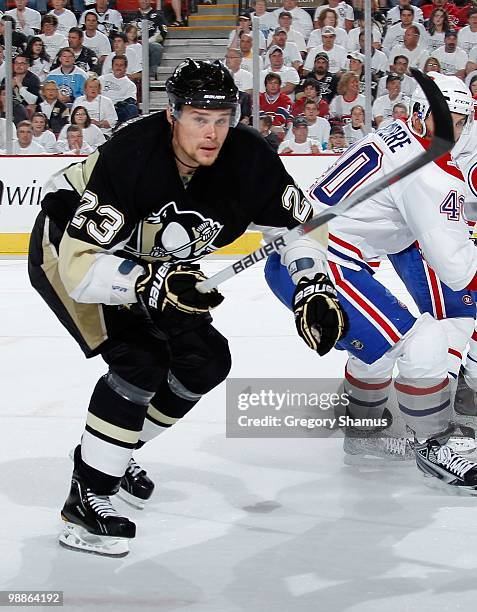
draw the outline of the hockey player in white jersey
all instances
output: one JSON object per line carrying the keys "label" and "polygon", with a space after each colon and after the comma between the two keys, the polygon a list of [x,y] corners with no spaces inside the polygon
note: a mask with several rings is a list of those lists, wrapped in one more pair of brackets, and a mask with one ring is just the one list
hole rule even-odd
{"label": "hockey player in white jersey", "polygon": [[[350,357],[346,366],[345,381],[352,402],[349,408],[351,414],[362,416],[365,411],[374,416],[382,415],[390,390],[394,364],[398,370],[395,387],[401,413],[415,437],[414,449],[417,465],[426,475],[436,477],[449,485],[474,492],[477,488],[477,465],[455,453],[447,443],[452,432],[450,424],[451,410],[448,371],[448,339],[442,324],[426,312],[416,319],[374,276],[368,262],[384,255],[398,253],[418,240],[425,259],[444,283],[454,290],[477,289],[477,250],[469,239],[468,230],[461,212],[465,195],[464,179],[447,153],[421,170],[399,181],[357,206],[345,216],[334,219],[329,226],[329,267],[349,322],[349,331],[336,346],[349,352]],[[397,121],[367,137],[349,149],[329,171],[310,188],[309,195],[319,208],[332,206],[348,196],[366,182],[373,181],[422,153],[429,145],[434,127],[428,101],[418,89],[412,97],[410,118],[407,122]],[[470,93],[460,80],[433,73],[433,77],[447,100],[451,112],[456,140],[470,131],[473,118],[473,103]],[[276,257],[272,256],[267,263],[266,277],[272,289],[286,305],[293,306],[300,289],[299,283],[295,291],[286,280]]]}

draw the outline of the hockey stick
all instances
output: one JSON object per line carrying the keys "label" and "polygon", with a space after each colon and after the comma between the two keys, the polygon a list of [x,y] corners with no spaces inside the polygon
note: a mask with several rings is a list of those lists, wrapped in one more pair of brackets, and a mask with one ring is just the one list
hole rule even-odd
{"label": "hockey stick", "polygon": [[197,284],[196,288],[202,293],[210,291],[223,282],[238,274],[274,252],[279,252],[291,243],[336,217],[341,216],[353,207],[375,194],[388,187],[426,165],[451,149],[454,144],[453,125],[448,106],[442,93],[432,79],[415,69],[411,68],[411,73],[421,87],[429,103],[433,116],[435,128],[435,132],[429,148],[417,157],[377,180],[370,185],[315,216],[311,219],[278,237],[204,281]]}

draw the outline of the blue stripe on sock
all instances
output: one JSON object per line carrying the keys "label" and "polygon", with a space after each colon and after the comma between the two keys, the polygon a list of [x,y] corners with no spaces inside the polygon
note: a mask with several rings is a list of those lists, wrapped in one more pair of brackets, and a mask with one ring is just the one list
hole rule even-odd
{"label": "blue stripe on sock", "polygon": [[426,416],[440,412],[447,408],[451,404],[449,399],[439,406],[423,410],[415,410],[404,407],[400,402],[399,404],[400,411],[409,416],[417,417],[421,417]]}
{"label": "blue stripe on sock", "polygon": [[369,407],[374,408],[372,407],[377,407],[386,403],[388,398],[388,397],[382,399],[378,401],[372,402],[362,401],[350,396],[348,396],[350,403],[356,405],[356,406]]}

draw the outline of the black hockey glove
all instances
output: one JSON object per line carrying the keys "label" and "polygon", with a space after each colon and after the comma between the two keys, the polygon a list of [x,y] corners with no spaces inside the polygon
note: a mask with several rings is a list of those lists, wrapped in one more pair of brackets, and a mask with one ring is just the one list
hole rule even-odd
{"label": "black hockey glove", "polygon": [[337,292],[328,277],[322,273],[317,273],[313,279],[303,278],[298,282],[293,298],[293,308],[295,315],[295,321],[298,333],[308,345],[312,349],[322,356],[329,352],[346,331],[347,323],[346,314],[342,309],[337,299]]}
{"label": "black hockey glove", "polygon": [[204,314],[221,303],[224,297],[216,290],[206,293],[201,293],[194,287],[198,282],[206,280],[206,276],[195,266],[182,264],[173,266],[167,263],[152,263],[147,265],[144,275],[140,276],[136,282],[136,294],[139,300],[148,311],[153,319],[161,318],[162,315],[167,316],[179,312],[191,315]]}

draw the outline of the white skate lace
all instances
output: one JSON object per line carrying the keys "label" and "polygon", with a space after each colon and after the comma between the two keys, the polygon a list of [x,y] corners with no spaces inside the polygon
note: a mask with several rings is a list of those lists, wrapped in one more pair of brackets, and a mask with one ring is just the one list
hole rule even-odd
{"label": "white skate lace", "polygon": [[127,470],[132,476],[133,477],[137,476],[140,473],[144,471],[133,459],[131,459],[128,465]]}
{"label": "white skate lace", "polygon": [[87,500],[95,513],[99,514],[103,518],[110,516],[118,516],[118,512],[113,507],[108,496],[100,496],[95,494],[88,490],[86,493]]}
{"label": "white skate lace", "polygon": [[385,438],[385,443],[387,451],[392,454],[405,455],[407,442],[407,438],[397,438],[391,437],[389,438]]}
{"label": "white skate lace", "polygon": [[473,468],[476,464],[467,460],[454,452],[447,446],[441,446],[437,453],[437,461],[445,467],[462,478],[469,470]]}

